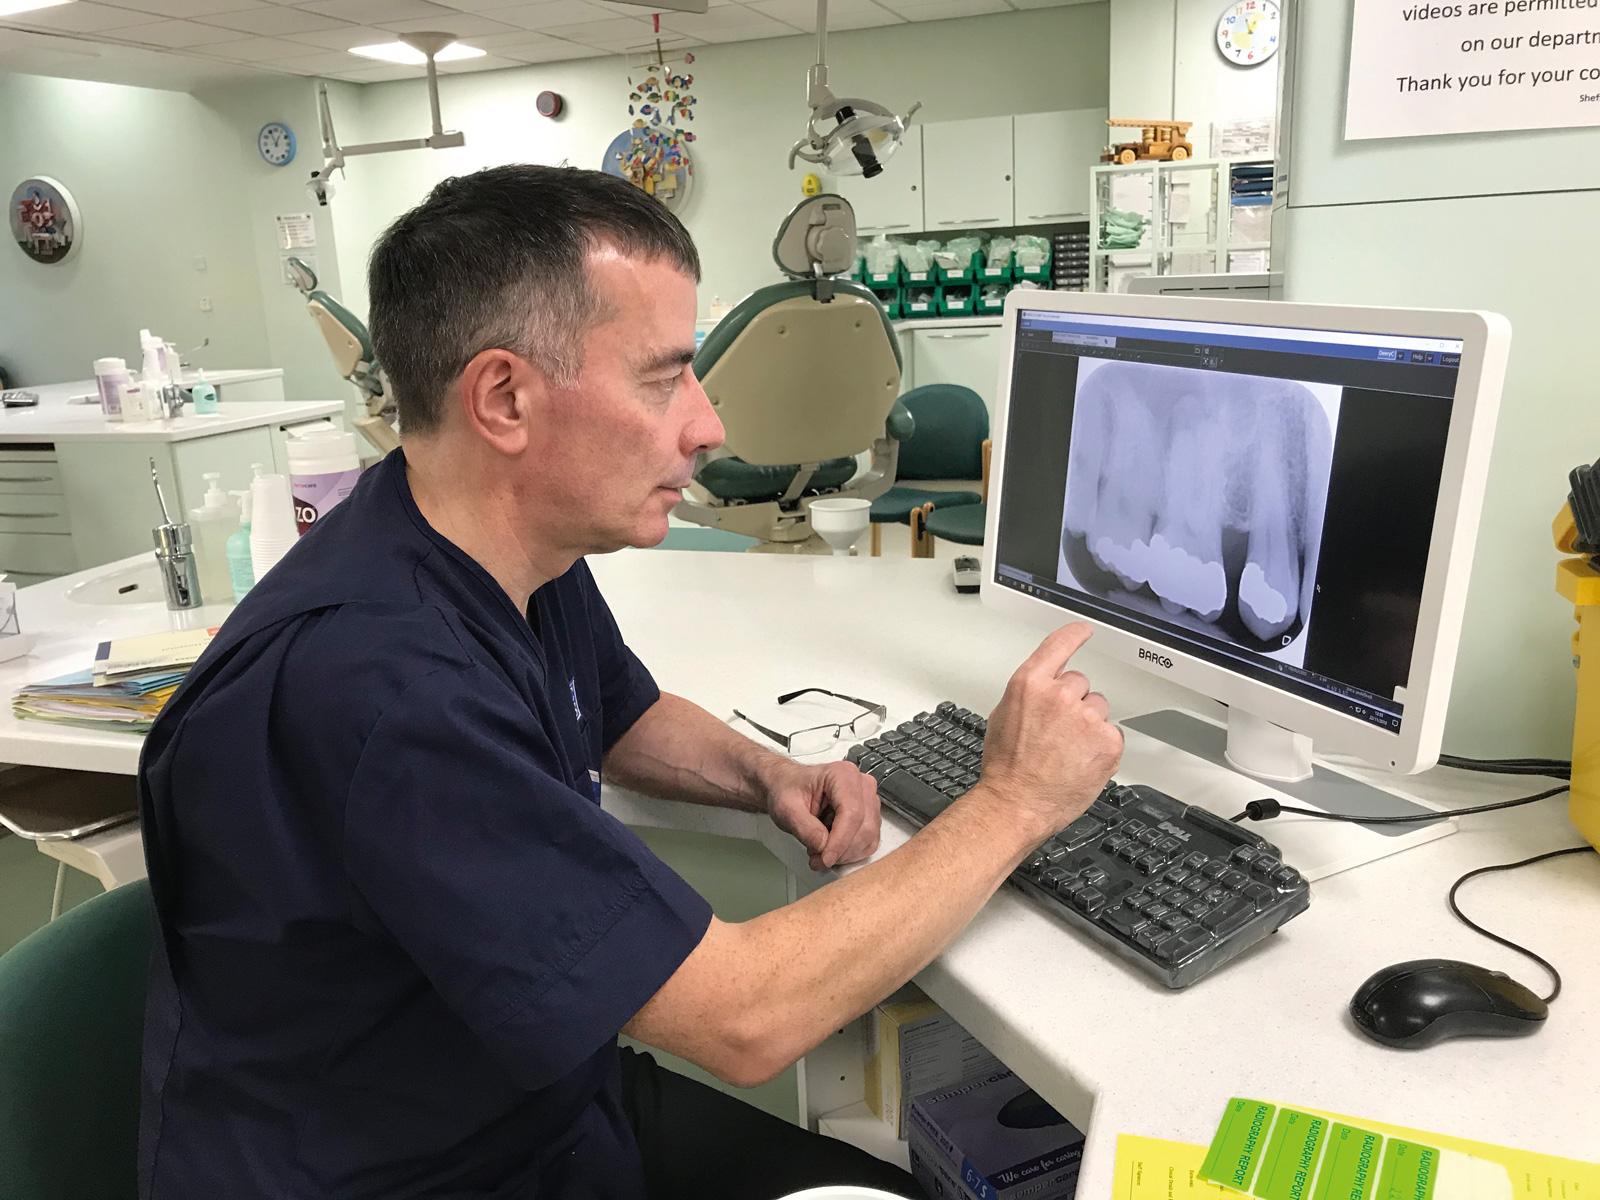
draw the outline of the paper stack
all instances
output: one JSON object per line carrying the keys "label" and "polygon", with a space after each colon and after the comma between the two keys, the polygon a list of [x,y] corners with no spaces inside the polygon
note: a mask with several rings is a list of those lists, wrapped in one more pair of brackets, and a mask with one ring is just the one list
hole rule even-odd
{"label": "paper stack", "polygon": [[13,713],[19,717],[86,727],[110,728],[141,733],[146,732],[218,629],[214,628],[169,632],[100,643],[91,669],[26,685],[13,696]]}

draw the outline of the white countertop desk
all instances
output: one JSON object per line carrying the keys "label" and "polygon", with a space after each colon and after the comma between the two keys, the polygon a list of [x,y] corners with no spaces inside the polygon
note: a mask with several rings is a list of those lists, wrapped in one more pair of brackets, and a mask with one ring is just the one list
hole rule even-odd
{"label": "white countertop desk", "polygon": [[[1459,833],[1314,884],[1312,908],[1247,955],[1185,992],[1168,992],[1007,888],[917,980],[925,990],[1089,1135],[1078,1194],[1096,1200],[1109,1196],[1119,1131],[1205,1143],[1231,1094],[1282,1100],[1574,1157],[1600,1155],[1600,858],[1578,855],[1475,881],[1462,891],[1462,906],[1491,927],[1542,952],[1562,969],[1565,986],[1546,1028],[1526,1039],[1454,1041],[1418,1053],[1382,1048],[1352,1031],[1344,1007],[1370,972],[1406,958],[1457,957],[1507,971],[1542,993],[1547,985],[1536,966],[1457,925],[1445,907],[1445,890],[1465,870],[1579,842],[1559,800],[1463,820]],[[1037,638],[951,590],[945,565],[929,560],[819,558],[679,552],[626,552],[590,562],[626,636],[662,684],[725,717],[734,704],[768,702],[786,690],[816,685],[885,702],[897,723],[945,698],[985,712]],[[0,668],[0,688],[81,667],[94,640],[165,627],[170,615],[158,605],[74,614],[63,579],[21,593],[22,626],[40,636],[35,656]],[[133,773],[139,739],[18,721],[0,708],[0,761]],[[627,822],[753,838],[773,849],[802,892],[819,884],[794,846],[762,818],[643,799],[607,789],[605,806]],[[1137,670],[1083,653],[1080,662],[1120,716],[1178,702],[1203,709],[1205,703]],[[1415,794],[1462,805],[1537,790],[1538,781],[1496,780],[1439,769],[1411,781]],[[807,1106],[814,1116],[841,1098],[813,1078]],[[908,830],[886,816],[882,854],[904,842]],[[216,620],[226,609],[201,609],[184,620]]]}

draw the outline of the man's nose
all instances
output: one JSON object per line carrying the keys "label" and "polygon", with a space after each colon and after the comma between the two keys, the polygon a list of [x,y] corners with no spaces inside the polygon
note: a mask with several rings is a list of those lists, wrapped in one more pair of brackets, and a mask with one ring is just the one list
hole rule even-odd
{"label": "man's nose", "polygon": [[723,445],[726,439],[724,426],[700,383],[690,371],[693,393],[690,399],[692,413],[684,434],[687,453],[699,453],[715,449]]}

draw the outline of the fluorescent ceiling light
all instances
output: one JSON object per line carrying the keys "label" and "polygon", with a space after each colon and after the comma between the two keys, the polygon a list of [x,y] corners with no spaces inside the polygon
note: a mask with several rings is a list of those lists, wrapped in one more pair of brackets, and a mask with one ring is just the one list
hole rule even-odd
{"label": "fluorescent ceiling light", "polygon": [[[372,59],[404,65],[424,65],[427,60],[423,52],[400,41],[395,42],[352,47],[350,53]],[[487,51],[457,42],[452,42],[434,55],[436,63],[486,56]],[[8,0],[0,0],[1,5]]]}
{"label": "fluorescent ceiling light", "polygon": [[11,16],[42,9],[54,7],[73,2],[73,0],[0,0],[0,17]]}

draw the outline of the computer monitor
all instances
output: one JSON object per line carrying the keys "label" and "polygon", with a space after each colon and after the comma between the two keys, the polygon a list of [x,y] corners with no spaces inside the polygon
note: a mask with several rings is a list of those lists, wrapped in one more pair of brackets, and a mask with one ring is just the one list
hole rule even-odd
{"label": "computer monitor", "polygon": [[[1392,815],[1415,805],[1312,763],[1312,751],[1352,754],[1396,773],[1423,770],[1438,756],[1509,339],[1509,324],[1493,314],[1033,291],[1007,299],[982,596],[995,609],[1046,624],[1081,617],[1098,626],[1093,647],[1228,705],[1226,730],[1165,718],[1124,722],[1125,728],[1188,752],[1189,758],[1145,754],[1184,771],[1197,756],[1227,767],[1230,785],[1191,776],[1167,788],[1207,793],[1219,809],[1267,792],[1254,779],[1270,780],[1286,796],[1339,811]],[[1398,826],[1386,838],[1348,839],[1321,868],[1338,869],[1442,832]],[[1141,751],[1130,742],[1128,763],[1137,770]]]}

